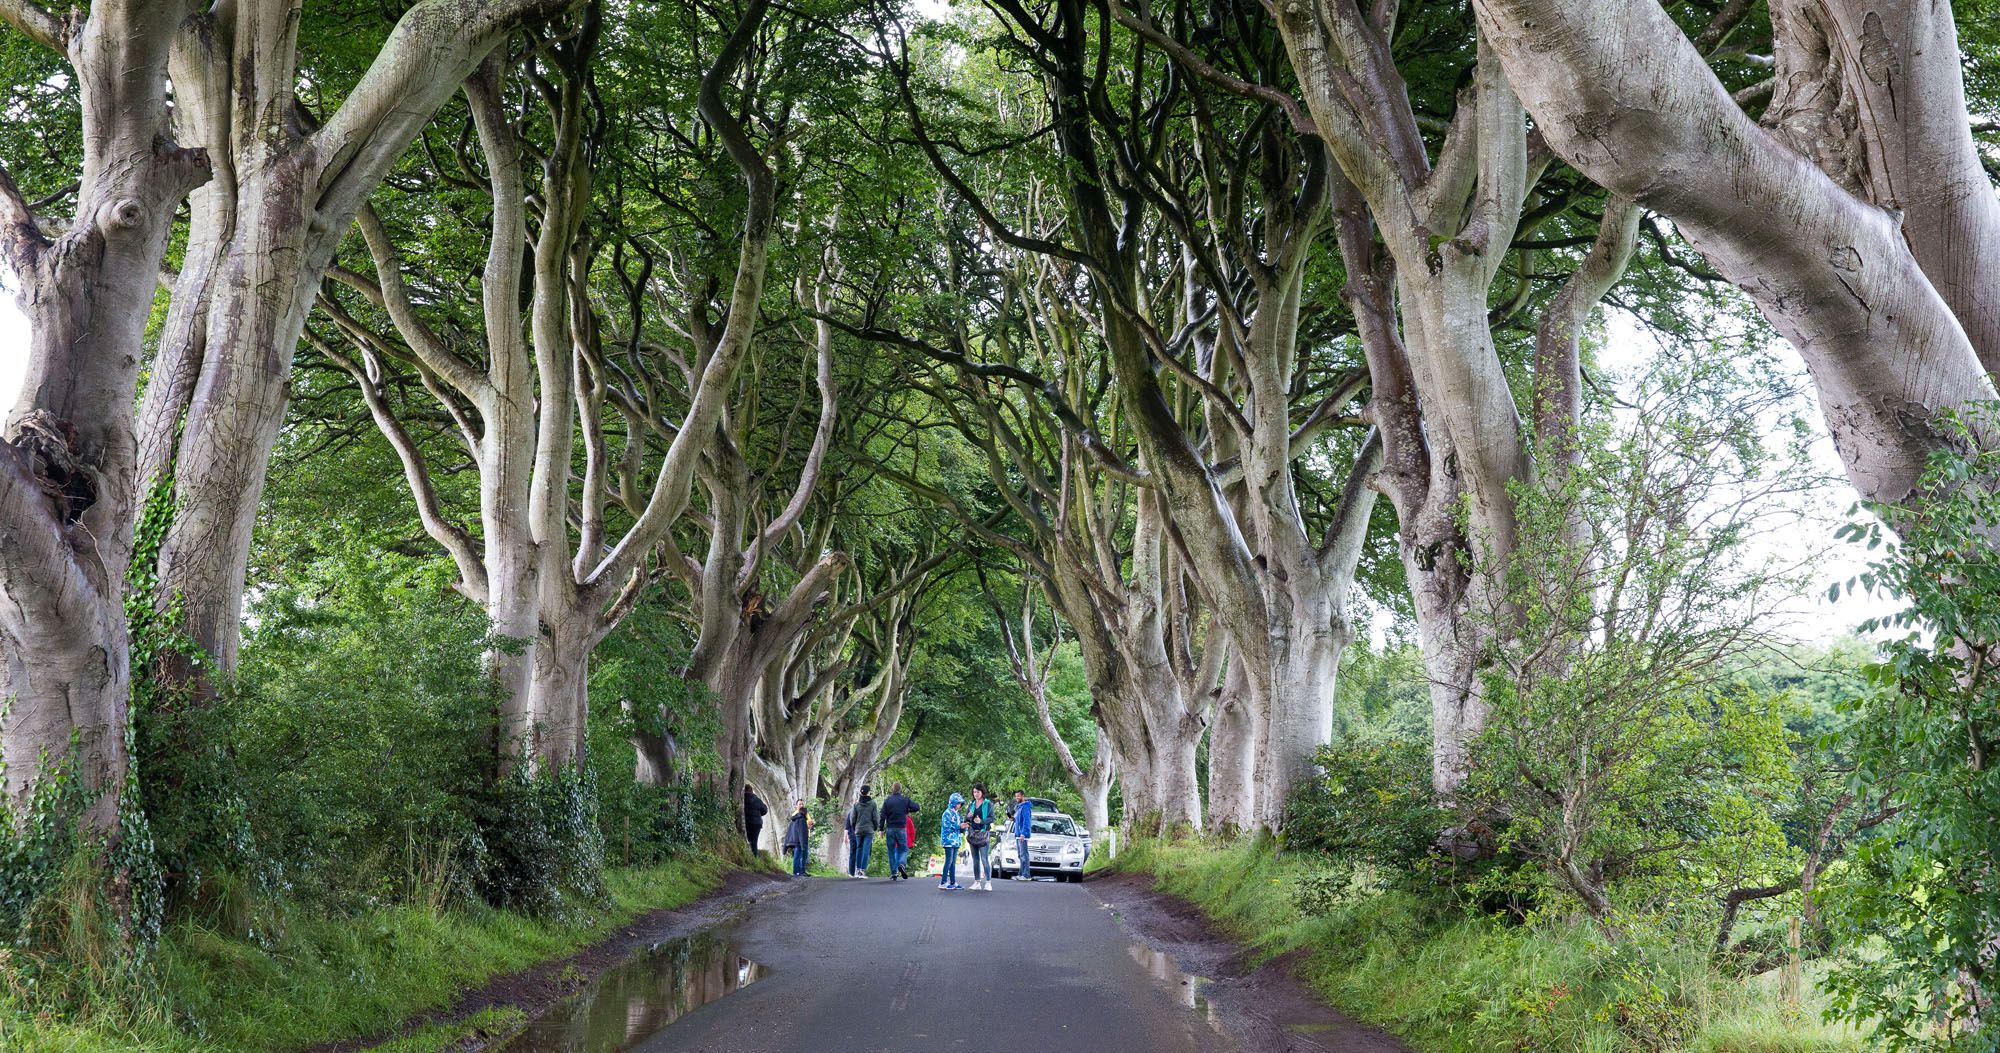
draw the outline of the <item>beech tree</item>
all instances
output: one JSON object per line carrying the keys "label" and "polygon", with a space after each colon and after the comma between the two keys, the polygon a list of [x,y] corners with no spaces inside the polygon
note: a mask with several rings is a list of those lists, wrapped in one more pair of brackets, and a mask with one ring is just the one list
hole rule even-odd
{"label": "beech tree", "polygon": [[[921,719],[915,721],[900,745],[891,750],[889,745],[902,725],[902,716],[908,699],[915,656],[913,626],[898,626],[895,639],[896,653],[878,669],[877,676],[853,691],[854,700],[837,711],[838,726],[832,728],[823,754],[822,784],[832,805],[843,818],[859,800],[861,787],[879,779],[885,768],[897,763],[913,748],[921,731]],[[846,838],[829,838],[823,853],[828,866],[844,872],[851,858]],[[886,796],[886,786],[872,787],[876,801]]]}
{"label": "beech tree", "polygon": [[[696,469],[707,506],[692,529],[707,535],[701,559],[686,552],[692,545],[664,536],[665,569],[682,583],[697,631],[687,675],[708,685],[724,724],[716,748],[722,767],[718,784],[735,801],[749,775],[752,753],[752,715],[759,687],[772,667],[793,657],[800,642],[814,627],[816,610],[851,564],[848,553],[831,547],[831,518],[801,527],[819,483],[834,430],[838,404],[833,371],[833,337],[829,326],[816,326],[815,355],[820,417],[790,492],[772,489],[777,461],[755,474],[745,452],[756,413],[752,407],[731,407],[708,426],[707,447]],[[642,721],[636,741],[641,782],[664,783],[675,770],[675,748],[670,730]],[[791,539],[799,561],[781,586],[771,572],[785,565],[777,549]],[[792,451],[780,445],[777,460]],[[782,692],[786,685],[774,682],[770,689]]]}
{"label": "beech tree", "polygon": [[1340,654],[1352,633],[1348,610],[1353,575],[1372,510],[1376,443],[1357,443],[1342,455],[1352,466],[1324,518],[1309,520],[1298,497],[1295,466],[1329,425],[1354,419],[1342,410],[1365,390],[1365,374],[1326,362],[1327,347],[1300,347],[1301,295],[1314,247],[1329,218],[1325,159],[1316,140],[1260,116],[1256,106],[1226,109],[1207,85],[1181,75],[1147,44],[1138,43],[1133,67],[1113,63],[1128,42],[1081,3],[1032,10],[996,1],[1007,53],[1025,57],[1041,86],[1043,111],[1017,118],[1028,129],[1047,122],[1051,202],[1041,214],[996,206],[980,197],[953,142],[917,126],[920,143],[994,240],[1074,268],[1074,280],[1054,285],[1077,301],[1108,358],[1137,458],[1121,468],[1149,490],[1219,631],[1230,639],[1247,689],[1258,765],[1250,823],[1275,828],[1292,783],[1331,730],[1331,698]]}
{"label": "beech tree", "polygon": [[[984,545],[1010,553],[1075,634],[1093,698],[1093,713],[1123,771],[1124,824],[1145,832],[1202,828],[1203,814],[1196,760],[1220,667],[1220,652],[1202,646],[1210,630],[1207,609],[1193,590],[1161,503],[1120,450],[1130,448],[1111,386],[1114,375],[1074,303],[1054,291],[1066,278],[1030,253],[999,262],[978,253],[967,229],[946,232],[945,267],[932,280],[965,293],[907,313],[908,332],[878,325],[853,327],[862,335],[915,356],[916,387],[929,397],[924,417],[946,422],[984,482],[971,492],[936,466],[959,459],[959,446],[917,446],[882,470],[921,498],[949,512]],[[996,608],[1019,682],[1034,696],[1033,648]],[[976,329],[966,320],[982,317],[992,324]]]}
{"label": "beech tree", "polygon": [[[746,693],[738,728],[724,730],[739,757],[724,759],[771,800],[826,799],[843,812],[858,799],[859,787],[883,766],[901,719],[923,637],[936,635],[937,597],[946,589],[965,543],[936,528],[935,515],[900,498],[869,463],[868,447],[910,438],[867,406],[902,397],[900,373],[855,354],[845,380],[853,399],[835,424],[833,405],[826,405],[806,465],[815,468],[811,489],[792,493],[805,510],[789,533],[767,537],[747,553],[726,537],[721,544],[749,577],[714,591],[734,604],[728,619],[708,617],[710,599],[695,601],[701,634],[731,641],[714,668]],[[731,491],[711,490],[712,508],[739,507],[750,521],[770,517],[759,505],[760,484],[741,472],[714,480]],[[821,367],[830,370],[836,327],[826,319],[830,293],[800,296],[818,316],[810,324]],[[798,459],[782,439],[793,427],[770,428],[780,441],[757,459],[770,464],[756,479],[782,479],[781,466]],[[713,561],[697,570],[690,559],[688,588],[714,589]],[[830,837],[825,849],[830,865],[844,866],[846,848]]]}
{"label": "beech tree", "polygon": [[294,353],[325,273],[363,203],[427,123],[485,58],[520,27],[575,7],[575,0],[423,0],[404,12],[334,106],[324,102],[340,90],[332,69],[308,70],[299,43],[306,17],[301,0],[222,4],[191,14],[171,35],[175,134],[214,158],[217,177],[190,198],[186,243],[140,413],[139,486],[171,476],[176,512],[158,553],[156,602],[184,610],[186,631],[218,672],[234,667],[251,533],[272,448],[282,423]]}
{"label": "beech tree", "polygon": [[[358,224],[372,273],[335,268],[330,284],[349,290],[393,325],[394,337],[367,327],[334,293],[322,298],[325,312],[353,349],[313,336],[323,353],[355,378],[372,415],[403,463],[425,530],[458,564],[461,592],[484,605],[501,645],[489,659],[503,696],[497,746],[503,772],[521,758],[549,770],[577,764],[582,750],[589,655],[660,573],[650,562],[686,510],[701,459],[711,454],[755,332],[773,229],[775,179],[739,110],[750,100],[724,100],[745,66],[772,60],[758,42],[768,5],[753,1],[731,27],[696,88],[698,117],[720,142],[748,190],[735,271],[719,319],[701,292],[688,297],[685,351],[659,343],[655,281],[666,278],[645,241],[625,240],[606,262],[591,227],[596,190],[592,160],[605,152],[606,119],[592,107],[591,67],[601,27],[595,8],[516,75],[496,56],[467,87],[469,115],[484,164],[460,174],[490,190],[491,225],[480,283],[481,318],[455,331],[434,277],[416,279],[382,219],[365,209]],[[439,502],[428,457],[388,395],[393,369],[413,369],[479,474],[479,532],[470,532]],[[544,97],[549,142],[535,145],[517,121],[516,91]],[[541,182],[533,196],[525,191],[524,162],[540,155]],[[600,284],[617,287],[619,315],[602,316]],[[583,465],[579,487],[572,471],[580,445]],[[696,272],[698,286],[716,287],[719,280]],[[683,142],[697,133],[666,126]]]}
{"label": "beech tree", "polygon": [[[1112,18],[1167,54],[1184,74],[1267,107],[1268,118],[1327,150],[1325,173],[1343,277],[1340,293],[1367,366],[1366,421],[1375,427],[1383,466],[1373,483],[1395,506],[1400,549],[1432,686],[1435,787],[1448,796],[1463,773],[1467,744],[1485,722],[1479,672],[1506,641],[1505,625],[1474,616],[1498,594],[1490,568],[1504,567],[1514,547],[1513,487],[1534,484],[1544,465],[1560,469],[1575,426],[1581,335],[1592,310],[1629,264],[1642,216],[1628,203],[1614,198],[1582,245],[1593,245],[1552,298],[1530,262],[1539,249],[1578,246],[1579,238],[1538,241],[1535,230],[1575,212],[1590,190],[1552,171],[1550,154],[1533,141],[1512,90],[1461,12],[1431,7],[1405,13],[1397,2],[1287,4],[1268,21],[1255,9],[1179,9],[1156,17],[1149,4],[1113,5]],[[1542,313],[1530,361],[1532,411],[1525,418],[1497,330],[1517,329],[1539,304]],[[1245,62],[1276,35],[1286,59]],[[1233,49],[1214,45],[1219,25],[1251,45]]]}
{"label": "beech tree", "polygon": [[995,618],[1001,625],[1008,650],[1009,665],[1017,683],[1034,703],[1038,727],[1056,756],[1065,776],[1082,799],[1086,826],[1097,843],[1106,843],[1102,837],[1110,828],[1109,794],[1117,775],[1117,763],[1109,732],[1103,724],[1094,720],[1095,742],[1088,764],[1080,763],[1056,724],[1049,699],[1049,685],[1062,635],[1049,625],[1038,638],[1035,589],[1026,586],[1021,591],[1020,615],[1011,625],[996,599],[994,606]]}
{"label": "beech tree", "polygon": [[[1761,121],[1751,117],[1705,62],[1702,50],[1656,0],[1482,0],[1474,5],[1485,33],[1553,149],[1592,179],[1666,216],[1725,277],[1737,284],[1807,361],[1830,431],[1856,490],[1871,501],[1891,506],[1914,497],[1929,454],[1955,442],[1937,423],[1943,412],[1996,397],[1990,374],[2000,368],[2000,315],[1993,277],[2000,264],[2000,205],[1978,153],[1966,104],[1957,26],[1950,3],[1775,0],[1770,5],[1775,79]],[[1992,449],[1997,437],[1976,429],[1970,441]]]}
{"label": "beech tree", "polygon": [[[58,473],[76,491],[74,507],[22,535],[47,541],[18,578],[23,610],[38,607],[36,637],[63,623],[60,644],[7,649],[41,686],[22,690],[8,781],[18,791],[37,781],[43,753],[60,757],[78,734],[92,787],[121,780],[130,667],[121,600],[135,512],[160,480],[172,474],[175,514],[157,543],[158,564],[135,569],[204,652],[226,665],[233,659],[251,528],[265,464],[280,423],[292,354],[323,271],[365,195],[474,66],[519,25],[569,7],[567,2],[428,0],[405,12],[337,107],[317,113],[298,97],[300,4],[98,6],[90,15],[58,16],[31,0],[0,5],[0,16],[31,40],[68,55],[82,101],[84,169],[74,201],[79,217],[102,213],[95,224],[71,222],[53,246],[19,193],[1,193],[19,252],[9,253],[27,296],[34,352],[27,391],[7,425],[35,446],[36,474]],[[184,198],[193,215],[157,355],[149,362],[141,343],[169,234]],[[70,677],[95,701],[58,718],[34,700]],[[84,519],[93,553],[80,559],[60,537]],[[118,252],[77,251],[90,240],[115,229]],[[148,380],[136,418],[132,407],[143,362]],[[109,792],[93,813],[101,823],[116,805]]]}
{"label": "beech tree", "polygon": [[0,644],[0,762],[10,816],[23,815],[54,769],[68,769],[94,797],[84,819],[96,831],[114,830],[127,780],[130,664],[124,593],[143,487],[134,404],[144,358],[144,333],[176,211],[189,191],[211,178],[211,162],[198,143],[179,144],[166,93],[170,46],[192,4],[102,0],[84,11],[59,16],[27,0],[0,2],[0,16],[13,30],[65,56],[80,100],[82,159],[69,218],[42,216],[0,167],[0,255],[12,273],[30,332],[26,374],[19,397],[0,423]]}
{"label": "beech tree", "polygon": [[[794,642],[793,652],[767,669],[758,685],[753,715],[750,781],[771,800],[826,799],[843,815],[858,799],[860,786],[892,758],[887,747],[899,728],[909,690],[925,595],[938,583],[932,572],[938,565],[922,555],[903,567],[859,568],[848,576],[846,603],[833,610],[811,634]],[[828,865],[844,870],[848,857],[843,838],[828,836],[822,850]]]}

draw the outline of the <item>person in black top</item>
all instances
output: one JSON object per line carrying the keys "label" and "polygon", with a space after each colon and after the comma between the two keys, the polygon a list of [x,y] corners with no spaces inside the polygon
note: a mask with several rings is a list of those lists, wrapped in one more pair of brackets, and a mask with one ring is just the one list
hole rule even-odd
{"label": "person in black top", "polygon": [[903,793],[902,783],[895,783],[881,807],[880,816],[886,832],[890,854],[891,880],[899,877],[905,880],[910,878],[906,866],[911,846],[906,826],[907,817],[921,810],[919,806]]}
{"label": "person in black top", "polygon": [[871,788],[864,784],[860,790],[860,798],[849,812],[845,820],[849,833],[849,875],[865,878],[872,848],[872,841],[881,821],[880,810],[870,793]]}
{"label": "person in black top", "polygon": [[746,784],[743,802],[744,826],[749,846],[754,856],[759,853],[758,844],[764,818],[768,811],[767,805]]}

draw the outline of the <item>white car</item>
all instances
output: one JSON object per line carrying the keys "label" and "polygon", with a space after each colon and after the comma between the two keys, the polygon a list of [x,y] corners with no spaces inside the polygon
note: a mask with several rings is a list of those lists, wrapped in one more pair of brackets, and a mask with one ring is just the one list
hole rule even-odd
{"label": "white car", "polygon": [[[1080,882],[1090,850],[1090,840],[1087,833],[1067,814],[1036,808],[1032,818],[1032,833],[1029,843],[1028,874],[1039,873],[1053,874],[1059,881]],[[1018,843],[1009,831],[1009,824],[1000,828],[991,856],[992,871],[996,878],[1012,877],[1019,870]]]}

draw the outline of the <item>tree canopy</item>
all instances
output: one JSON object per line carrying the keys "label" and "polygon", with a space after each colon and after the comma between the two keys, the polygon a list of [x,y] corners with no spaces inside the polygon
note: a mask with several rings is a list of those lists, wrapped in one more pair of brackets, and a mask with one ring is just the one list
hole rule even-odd
{"label": "tree canopy", "polygon": [[[1306,0],[1290,4],[987,0],[941,8],[876,0],[638,4],[585,0],[0,3],[0,257],[29,329],[25,384],[0,426],[0,946],[46,947],[49,887],[72,855],[109,874],[97,904],[121,948],[142,948],[243,880],[358,904],[380,858],[442,845],[395,881],[538,911],[601,892],[605,865],[738,841],[745,793],[844,814],[864,786],[1023,788],[1077,810],[1097,838],[1265,837],[1320,854],[1356,882],[1424,889],[1518,918],[1565,910],[1614,935],[1659,914],[1722,969],[1769,969],[1783,917],[1800,916],[1839,1010],[1912,1049],[1938,1035],[1993,1049],[1993,675],[2000,326],[2000,22],[1985,5],[1844,0]],[[1870,642],[1787,642],[1783,618],[1837,538],[1797,510],[1834,481],[1808,449],[1824,433],[1861,507],[1842,534],[1881,553],[1859,582],[1902,608]],[[1657,338],[1649,356],[1616,344],[1624,330]]]}

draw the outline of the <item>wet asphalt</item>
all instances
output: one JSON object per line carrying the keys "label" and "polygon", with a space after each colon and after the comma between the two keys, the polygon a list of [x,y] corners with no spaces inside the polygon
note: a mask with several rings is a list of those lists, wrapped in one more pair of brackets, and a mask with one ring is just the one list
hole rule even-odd
{"label": "wet asphalt", "polygon": [[955,1051],[1118,1053],[1122,1051],[1237,1051],[1245,1049],[1220,1032],[1192,986],[1144,950],[1085,885],[994,881],[994,892],[938,891],[935,880],[829,879],[758,905],[745,920],[723,935],[765,971],[758,980],[687,1015],[633,1048],[648,1053],[883,1053]]}

